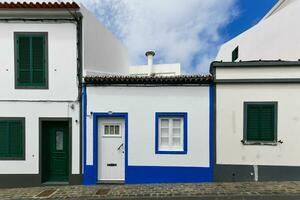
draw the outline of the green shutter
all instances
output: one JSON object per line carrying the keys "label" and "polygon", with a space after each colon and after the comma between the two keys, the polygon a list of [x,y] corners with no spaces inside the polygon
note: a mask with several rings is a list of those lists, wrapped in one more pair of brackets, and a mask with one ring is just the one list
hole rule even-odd
{"label": "green shutter", "polygon": [[27,34],[21,33],[16,35],[17,59],[17,86],[26,87],[45,87],[46,85],[46,43],[46,38],[45,34],[40,33],[36,34]]}
{"label": "green shutter", "polygon": [[36,37],[32,37],[32,82],[35,84],[40,85],[44,85],[45,83],[45,68],[44,41],[44,37],[42,36],[38,36]]}
{"label": "green shutter", "polygon": [[276,123],[276,108],[275,104],[247,104],[247,110],[246,133],[246,137],[247,141],[274,141],[275,139],[276,129],[275,131]]}
{"label": "green shutter", "polygon": [[9,126],[10,142],[9,140],[10,148],[10,152],[9,152],[11,157],[22,157],[23,153],[23,132],[22,121],[11,121],[9,125],[11,126]]}
{"label": "green shutter", "polygon": [[0,120],[0,159],[22,159],[24,155],[24,122],[23,120],[15,119],[4,119]]}
{"label": "green shutter", "polygon": [[9,156],[9,130],[8,123],[5,121],[0,121],[0,159],[1,157],[5,157]]}
{"label": "green shutter", "polygon": [[27,83],[30,83],[30,67],[31,69],[30,62],[30,37],[23,36],[19,36],[17,40],[18,55],[17,61],[18,65],[18,77],[17,81],[18,85],[23,85]]}

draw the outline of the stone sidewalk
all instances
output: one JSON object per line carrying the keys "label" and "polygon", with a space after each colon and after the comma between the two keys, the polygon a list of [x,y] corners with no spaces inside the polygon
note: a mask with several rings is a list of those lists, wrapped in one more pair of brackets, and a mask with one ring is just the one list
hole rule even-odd
{"label": "stone sidewalk", "polygon": [[300,199],[300,182],[268,182],[250,183],[245,182],[241,183],[223,183],[201,184],[167,184],[145,185],[108,185],[86,186],[50,186],[30,188],[0,189],[0,200],[13,199],[164,199],[168,198],[172,199],[177,198],[184,199],[188,199],[197,197],[197,199],[239,199],[238,197],[244,197],[240,199],[250,199],[248,198],[253,196],[253,199],[262,199],[259,197],[273,197],[265,199],[282,199],[278,197],[287,197],[283,199]]}

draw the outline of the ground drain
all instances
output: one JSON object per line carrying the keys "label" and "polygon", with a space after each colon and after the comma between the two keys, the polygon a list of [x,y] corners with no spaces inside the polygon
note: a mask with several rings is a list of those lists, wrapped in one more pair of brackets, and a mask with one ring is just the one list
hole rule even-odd
{"label": "ground drain", "polygon": [[42,198],[46,198],[51,196],[52,195],[56,192],[56,189],[49,189],[45,190],[39,193],[36,197]]}
{"label": "ground drain", "polygon": [[107,195],[109,193],[111,189],[99,189],[98,191],[97,189],[96,195]]}

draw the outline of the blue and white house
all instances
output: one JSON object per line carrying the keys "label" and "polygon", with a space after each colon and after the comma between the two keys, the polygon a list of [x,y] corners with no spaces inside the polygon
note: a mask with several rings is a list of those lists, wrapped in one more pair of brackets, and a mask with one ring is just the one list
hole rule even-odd
{"label": "blue and white house", "polygon": [[135,76],[90,76],[85,78],[84,97],[84,184],[89,185],[99,183],[119,182],[128,184],[155,183],[211,182],[213,178],[212,163],[212,112],[212,97],[211,76],[171,76],[167,77],[155,76],[145,76],[141,77]]}

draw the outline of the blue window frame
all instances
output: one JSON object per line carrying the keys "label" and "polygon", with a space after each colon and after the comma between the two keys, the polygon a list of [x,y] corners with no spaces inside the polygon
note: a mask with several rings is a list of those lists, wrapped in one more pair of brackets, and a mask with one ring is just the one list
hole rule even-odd
{"label": "blue window frame", "polygon": [[185,112],[157,112],[155,115],[155,154],[187,154],[187,113]]}

